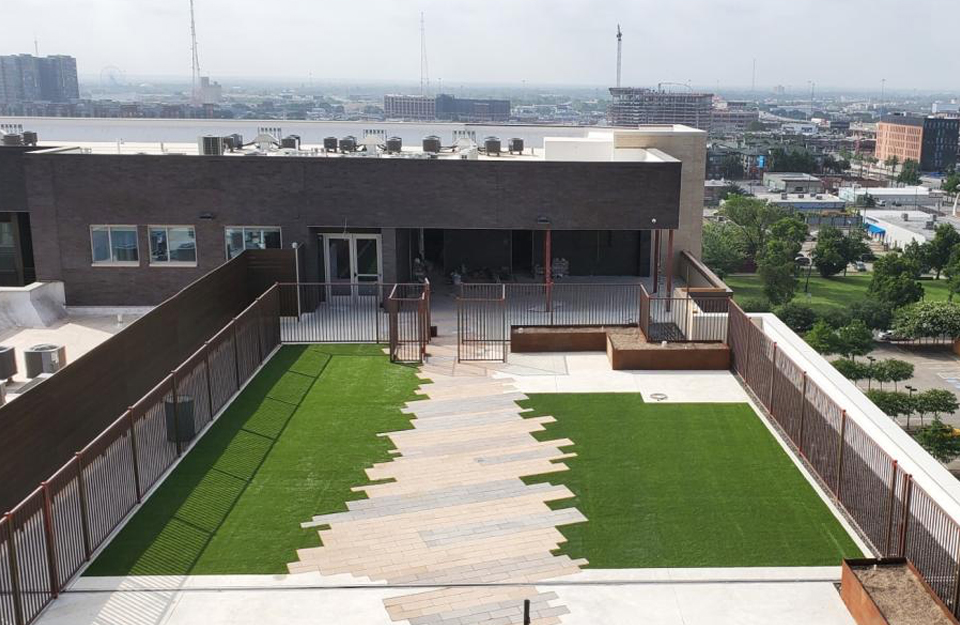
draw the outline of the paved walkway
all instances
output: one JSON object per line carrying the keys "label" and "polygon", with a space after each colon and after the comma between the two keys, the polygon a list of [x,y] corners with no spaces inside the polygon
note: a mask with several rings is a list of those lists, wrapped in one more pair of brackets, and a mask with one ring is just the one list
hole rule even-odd
{"label": "paved walkway", "polygon": [[435,346],[433,362],[423,367],[420,376],[433,382],[420,388],[425,399],[408,403],[405,411],[414,415],[413,429],[385,434],[395,446],[396,459],[373,466],[366,474],[377,484],[360,488],[369,498],[348,503],[348,511],[316,517],[302,525],[319,529],[323,547],[299,550],[299,561],[288,565],[291,573],[318,571],[325,576],[346,573],[372,581],[392,584],[455,585],[426,591],[402,593],[383,602],[392,620],[408,620],[412,625],[484,623],[499,625],[517,622],[524,599],[530,599],[532,622],[542,625],[556,624],[568,608],[556,603],[557,595],[528,586],[516,586],[576,573],[585,561],[551,554],[565,539],[556,527],[587,521],[576,509],[551,510],[547,502],[573,497],[566,487],[547,484],[526,485],[521,477],[567,470],[561,460],[573,456],[559,449],[572,444],[568,439],[540,442],[532,434],[552,417],[524,419],[515,401],[525,399],[509,378],[495,380],[481,368],[454,369],[445,347]]}

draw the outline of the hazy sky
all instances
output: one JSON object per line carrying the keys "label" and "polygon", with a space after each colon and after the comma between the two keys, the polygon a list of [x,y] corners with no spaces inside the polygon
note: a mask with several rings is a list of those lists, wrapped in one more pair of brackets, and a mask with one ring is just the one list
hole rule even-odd
{"label": "hazy sky", "polygon": [[[883,77],[889,89],[960,89],[960,56],[955,25],[960,24],[960,0],[348,0],[195,0],[202,73],[226,80],[233,76],[305,79],[312,72],[314,80],[420,80],[419,13],[425,11],[429,76],[450,85],[475,82],[590,85],[609,85],[615,83],[616,23],[624,29],[623,84],[643,86],[663,81],[687,82],[712,88],[750,85],[752,59],[757,58],[757,85],[784,84],[798,89],[812,79],[820,86],[878,89]],[[129,75],[190,76],[189,0],[0,0],[0,23],[4,24],[0,53],[33,52],[35,33],[42,54],[62,53],[77,56],[80,74],[96,76],[105,65],[117,65]],[[953,31],[938,29],[948,23]]]}

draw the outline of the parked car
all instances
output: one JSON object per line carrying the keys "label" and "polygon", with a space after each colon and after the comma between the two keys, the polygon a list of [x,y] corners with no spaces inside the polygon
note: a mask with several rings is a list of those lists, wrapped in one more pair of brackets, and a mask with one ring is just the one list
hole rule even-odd
{"label": "parked car", "polygon": [[860,261],[856,261],[854,264],[856,271],[860,272],[864,272],[868,270],[864,262]]}
{"label": "parked car", "polygon": [[811,261],[809,257],[802,255],[798,255],[795,259],[795,263],[799,266],[806,267],[810,265]]}

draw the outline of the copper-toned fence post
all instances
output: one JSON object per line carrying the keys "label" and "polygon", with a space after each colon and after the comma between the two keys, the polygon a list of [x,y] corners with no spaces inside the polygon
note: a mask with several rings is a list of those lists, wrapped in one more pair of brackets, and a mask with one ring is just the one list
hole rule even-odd
{"label": "copper-toned fence post", "polygon": [[804,370],[802,378],[801,404],[797,445],[799,454],[803,457],[803,439],[806,410],[807,398],[806,400],[808,375]]}
{"label": "copper-toned fence post", "polygon": [[139,469],[139,459],[137,440],[135,429],[135,424],[132,407],[127,410],[129,425],[131,442],[132,462],[134,482],[135,486],[137,503],[141,503],[142,498],[140,472]]}
{"label": "copper-toned fence post", "polygon": [[175,372],[171,372],[171,385],[174,434],[175,439],[176,453],[179,458],[182,454],[182,446],[180,433],[179,412],[178,402],[179,403]]}
{"label": "copper-toned fence post", "polygon": [[241,388],[240,360],[238,348],[238,323],[237,321],[238,317],[234,317],[232,323],[235,370],[237,391]]}
{"label": "copper-toned fence post", "polygon": [[46,539],[46,549],[52,598],[57,598],[59,595],[59,575],[57,563],[57,548],[54,532],[52,513],[52,505],[48,482],[45,481],[41,483],[43,498],[43,519],[44,531]]}
{"label": "copper-toned fence post", "polygon": [[958,546],[956,555],[957,565],[954,571],[954,575],[952,599],[952,612],[956,617],[960,611],[960,527],[958,527]]}
{"label": "copper-toned fence post", "polygon": [[892,460],[891,466],[890,491],[888,516],[884,550],[883,555],[889,555],[891,552],[891,543],[893,527],[893,521],[896,498],[896,480],[898,469],[898,464],[896,460]]}
{"label": "copper-toned fence post", "polygon": [[84,546],[85,560],[89,560],[92,553],[88,513],[88,503],[86,495],[86,490],[83,473],[83,457],[82,452],[76,452],[75,456],[77,464],[78,495],[80,506],[80,515],[83,543]]}
{"label": "copper-toned fence post", "polygon": [[776,385],[779,371],[777,365],[777,353],[778,347],[776,342],[774,342],[772,348],[771,366],[772,374],[768,404],[768,410],[773,417],[774,412],[774,401]]}
{"label": "copper-toned fence post", "polygon": [[912,492],[912,475],[906,474],[904,480],[904,491],[901,518],[901,522],[899,530],[899,544],[898,555],[904,558],[906,551],[906,541],[909,522],[910,507]]}
{"label": "copper-toned fence post", "polygon": [[501,328],[505,335],[504,338],[504,344],[502,350],[502,360],[505,364],[509,358],[507,353],[510,339],[506,335],[509,331],[507,324],[506,292],[506,285],[501,285],[500,305],[501,311]]}
{"label": "copper-toned fence post", "polygon": [[210,362],[209,358],[210,354],[210,342],[206,341],[203,346],[204,356],[206,386],[207,388],[208,402],[209,418],[211,422],[214,417],[213,390],[210,371]]}
{"label": "copper-toned fence post", "polygon": [[16,543],[16,537],[14,527],[14,518],[12,512],[8,512],[4,515],[7,524],[9,545],[8,551],[9,571],[11,582],[11,596],[13,604],[15,621],[15,625],[24,625],[24,621],[21,590],[20,585],[19,572]]}
{"label": "copper-toned fence post", "polygon": [[836,485],[835,492],[838,503],[841,498],[842,476],[843,459],[844,455],[845,439],[845,434],[847,418],[847,413],[844,408],[841,412],[841,419],[840,428],[838,434],[838,444],[837,467]]}

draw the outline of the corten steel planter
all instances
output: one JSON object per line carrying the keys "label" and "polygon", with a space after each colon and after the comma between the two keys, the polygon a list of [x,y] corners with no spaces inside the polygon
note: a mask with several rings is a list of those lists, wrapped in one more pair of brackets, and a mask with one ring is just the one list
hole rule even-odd
{"label": "corten steel planter", "polygon": [[[871,559],[845,559],[842,564],[841,597],[849,612],[858,625],[957,625],[958,621],[925,581],[913,564],[904,557]],[[872,577],[885,569],[889,573],[882,578]]]}

